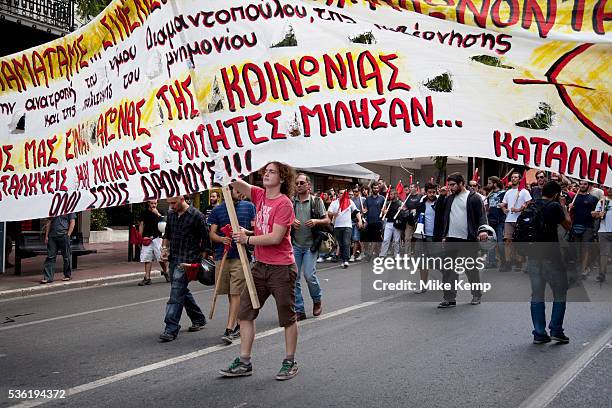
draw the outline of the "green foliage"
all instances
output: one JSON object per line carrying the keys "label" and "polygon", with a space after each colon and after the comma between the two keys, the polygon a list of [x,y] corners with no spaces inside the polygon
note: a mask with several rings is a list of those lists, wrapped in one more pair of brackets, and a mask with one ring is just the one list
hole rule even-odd
{"label": "green foliage", "polygon": [[438,76],[430,80],[424,84],[427,88],[433,91],[440,92],[451,92],[453,84],[452,79],[448,73],[443,74]]}
{"label": "green foliage", "polygon": [[292,26],[290,24],[289,27],[289,31],[285,36],[285,38],[278,43],[276,44],[271,45],[271,48],[296,46],[298,45],[296,37]]}
{"label": "green foliage", "polygon": [[371,31],[352,37],[354,38],[349,37],[349,40],[354,43],[367,44],[374,44],[376,41],[374,36]]}
{"label": "green foliage", "polygon": [[95,231],[103,231],[108,224],[108,218],[105,209],[93,209],[91,212],[91,225],[90,230]]}
{"label": "green foliage", "polygon": [[75,1],[77,12],[80,18],[87,20],[96,16],[102,12],[108,5],[113,0],[77,0]]}
{"label": "green foliage", "polygon": [[552,125],[552,119],[555,113],[547,103],[541,102],[536,113],[533,118],[525,120],[515,123],[516,126],[537,130],[545,130],[549,129]]}
{"label": "green foliage", "polygon": [[477,55],[479,56],[475,56],[471,57],[472,60],[481,63],[485,65],[507,69],[514,69],[514,67],[502,64],[500,59],[496,57],[485,55]]}

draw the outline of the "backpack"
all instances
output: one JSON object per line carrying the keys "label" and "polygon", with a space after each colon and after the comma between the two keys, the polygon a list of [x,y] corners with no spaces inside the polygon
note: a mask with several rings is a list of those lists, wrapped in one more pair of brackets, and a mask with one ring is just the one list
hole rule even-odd
{"label": "backpack", "polygon": [[515,225],[513,236],[513,241],[518,242],[537,242],[542,233],[545,229],[546,225],[543,213],[546,207],[550,202],[544,204],[535,202],[533,202],[526,207],[519,216]]}

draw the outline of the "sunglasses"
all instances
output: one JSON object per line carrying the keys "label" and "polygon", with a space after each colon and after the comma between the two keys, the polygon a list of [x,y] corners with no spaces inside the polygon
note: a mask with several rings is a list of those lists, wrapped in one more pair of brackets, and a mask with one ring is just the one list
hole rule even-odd
{"label": "sunglasses", "polygon": [[305,181],[299,181],[295,183],[297,184],[295,185],[299,186],[307,184],[307,182]]}

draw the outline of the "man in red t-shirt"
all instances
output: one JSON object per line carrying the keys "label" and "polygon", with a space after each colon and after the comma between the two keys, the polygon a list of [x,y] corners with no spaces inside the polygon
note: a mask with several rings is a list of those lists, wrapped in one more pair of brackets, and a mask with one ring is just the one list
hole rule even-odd
{"label": "man in red t-shirt", "polygon": [[[257,295],[262,307],[271,294],[275,299],[278,311],[279,325],[285,329],[286,356],[276,377],[277,381],[292,379],[298,371],[295,355],[298,333],[295,309],[295,286],[297,273],[290,236],[291,227],[295,218],[292,200],[288,197],[293,197],[296,177],[294,168],[278,162],[270,162],[260,170],[264,188],[253,186],[241,180],[233,183],[234,189],[251,200],[256,207],[255,230],[253,235],[247,235],[247,231],[243,229],[233,234],[234,240],[239,243],[254,245],[256,262],[253,266],[252,273]],[[241,339],[240,357],[236,358],[227,369],[220,370],[221,375],[229,377],[247,376],[252,374],[251,354],[255,333],[255,321],[260,310],[252,308],[249,292],[245,288],[241,295],[239,315]]]}

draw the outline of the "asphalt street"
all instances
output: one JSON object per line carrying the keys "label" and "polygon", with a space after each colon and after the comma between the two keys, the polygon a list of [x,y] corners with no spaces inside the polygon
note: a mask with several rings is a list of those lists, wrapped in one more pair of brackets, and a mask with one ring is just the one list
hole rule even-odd
{"label": "asphalt street", "polygon": [[[545,407],[612,407],[611,338],[601,338],[612,329],[612,305],[611,301],[569,302],[564,326],[571,341],[568,345],[532,345],[529,302],[487,301],[486,294],[480,306],[469,305],[469,294],[460,295],[457,308],[445,310],[436,309],[441,293],[411,294],[387,298],[365,299],[361,290],[363,265],[352,265],[347,271],[327,264],[319,274],[324,290],[324,316],[311,318],[311,302],[307,301],[308,319],[300,324],[297,358],[300,369],[298,376],[289,382],[277,382],[274,378],[284,356],[283,334],[277,327],[276,309],[271,298],[265,305],[257,321],[258,332],[264,335],[256,340],[253,353],[254,376],[245,378],[221,379],[217,372],[238,355],[238,345],[222,346],[220,338],[226,323],[227,300],[218,301],[216,317],[200,332],[188,333],[189,320],[184,313],[181,332],[176,342],[158,343],[169,287],[161,278],[147,288],[128,283],[0,302],[0,406],[24,406],[117,407],[164,406],[181,407],[476,407],[518,407],[547,387],[555,390]],[[66,390],[66,398],[53,400],[9,399],[9,390],[44,390]],[[207,315],[213,290],[194,282],[189,286]],[[549,383],[568,374],[571,380],[559,386]],[[590,357],[576,370],[575,360],[586,357]],[[512,277],[520,281],[527,279],[518,274]]]}

